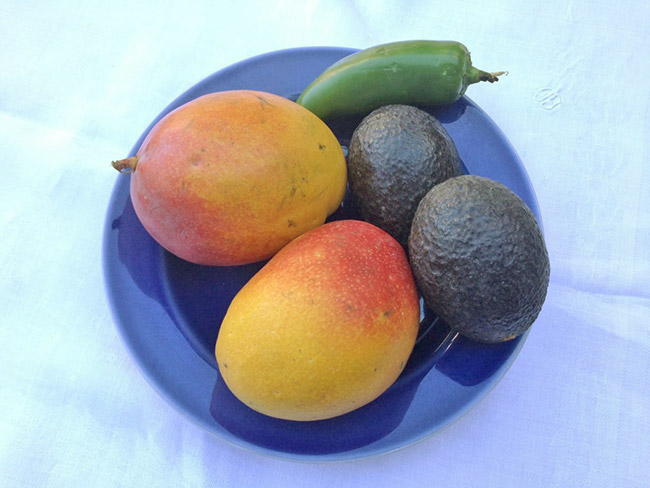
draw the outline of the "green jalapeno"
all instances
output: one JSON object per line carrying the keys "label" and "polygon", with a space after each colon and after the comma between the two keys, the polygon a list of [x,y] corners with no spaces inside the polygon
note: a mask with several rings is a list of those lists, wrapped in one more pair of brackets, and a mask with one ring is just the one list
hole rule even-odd
{"label": "green jalapeno", "polygon": [[396,42],[380,45],[359,51],[341,59],[329,67],[312,82],[299,96],[297,103],[310,110],[324,120],[343,116],[366,114],[381,106],[389,104],[405,104],[426,106],[452,104],[464,94],[468,85],[482,81],[496,82],[504,72],[488,73],[472,66],[469,52],[463,44],[453,41],[438,41],[417,40]]}

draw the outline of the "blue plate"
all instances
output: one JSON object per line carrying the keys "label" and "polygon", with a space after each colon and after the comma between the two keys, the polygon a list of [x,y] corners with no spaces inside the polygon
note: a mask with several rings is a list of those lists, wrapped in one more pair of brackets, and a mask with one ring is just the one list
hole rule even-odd
{"label": "blue plate", "polygon": [[[232,298],[247,281],[265,263],[236,267],[207,267],[190,264],[166,252],[147,234],[134,213],[129,194],[130,176],[119,175],[113,191],[106,217],[103,245],[103,271],[109,305],[115,322],[126,348],[154,389],[188,418],[224,440],[258,452],[291,459],[321,461],[361,458],[402,448],[435,433],[456,420],[483,398],[502,377],[523,345],[526,335],[505,343],[494,345],[478,344],[450,332],[447,327],[423,306],[420,332],[415,349],[403,373],[393,386],[375,401],[353,412],[333,419],[311,422],[294,422],[267,417],[246,407],[231,394],[219,375],[213,353],[220,323]],[[301,48],[272,52],[243,61],[216,73],[194,86],[163,110],[137,141],[130,155],[134,155],[151,127],[170,110],[209,92],[233,89],[254,89],[273,93],[294,99],[324,68],[356,50],[340,48]],[[452,105],[431,111],[445,126],[457,145],[466,172],[492,178],[506,184],[526,202],[540,221],[539,211],[532,187],[520,160],[502,133],[483,111],[466,97]],[[330,124],[343,146],[347,143],[358,120],[340,120]],[[347,199],[332,219],[356,217],[355,209]]]}

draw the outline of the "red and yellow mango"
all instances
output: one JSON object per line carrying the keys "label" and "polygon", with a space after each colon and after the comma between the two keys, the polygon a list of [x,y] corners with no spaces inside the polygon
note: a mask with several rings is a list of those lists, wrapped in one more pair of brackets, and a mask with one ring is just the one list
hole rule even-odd
{"label": "red and yellow mango", "polygon": [[319,225],[339,207],[346,191],[347,177],[345,159],[341,146],[327,125],[305,108],[285,98],[268,93],[248,90],[232,90],[204,95],[170,112],[155,125],[144,140],[136,156],[112,163],[117,169],[133,171],[130,192],[135,211],[144,227],[160,245],[179,257],[194,263],[206,265],[237,265],[260,261],[270,257],[294,238]]}
{"label": "red and yellow mango", "polygon": [[315,420],[333,417],[349,412],[374,400],[395,381],[403,369],[414,347],[419,325],[419,301],[413,277],[404,250],[389,234],[367,222],[344,220],[325,224],[302,235],[283,248],[243,287],[233,300],[221,325],[215,349],[219,370],[230,390],[244,403],[253,409],[270,416],[292,420]]}

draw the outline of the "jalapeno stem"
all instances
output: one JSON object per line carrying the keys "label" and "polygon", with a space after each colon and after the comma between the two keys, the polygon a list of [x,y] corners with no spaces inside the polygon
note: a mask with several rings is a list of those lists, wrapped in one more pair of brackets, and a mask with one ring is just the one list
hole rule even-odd
{"label": "jalapeno stem", "polygon": [[472,67],[469,74],[468,79],[468,84],[471,84],[479,82],[487,81],[491,83],[498,81],[499,76],[507,75],[509,73],[506,71],[491,72],[487,72]]}
{"label": "jalapeno stem", "polygon": [[487,81],[491,83],[494,82],[498,81],[498,77],[500,76],[507,75],[507,71],[490,72],[486,72],[479,70],[480,75],[479,80],[480,81]]}

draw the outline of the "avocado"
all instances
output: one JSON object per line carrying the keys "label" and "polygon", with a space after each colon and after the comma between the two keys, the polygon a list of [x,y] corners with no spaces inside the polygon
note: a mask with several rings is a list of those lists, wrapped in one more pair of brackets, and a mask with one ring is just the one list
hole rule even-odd
{"label": "avocado", "polygon": [[522,200],[503,184],[482,176],[464,175],[452,178],[432,188],[421,201],[414,217],[408,244],[411,266],[420,292],[425,302],[450,328],[475,341],[487,343],[502,342],[519,336],[531,326],[537,317],[545,300],[550,274],[550,262],[542,233],[534,215]]}
{"label": "avocado", "polygon": [[430,114],[413,106],[405,105],[387,105],[375,110],[365,117],[356,128],[351,138],[348,155],[348,176],[350,191],[361,218],[383,229],[395,238],[402,246],[406,248],[412,219],[421,198],[435,185],[451,177],[462,175],[462,164],[454,143],[442,124]]}

